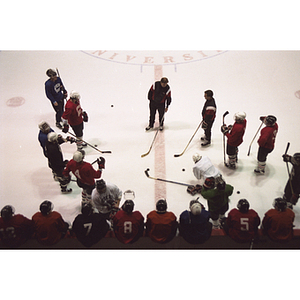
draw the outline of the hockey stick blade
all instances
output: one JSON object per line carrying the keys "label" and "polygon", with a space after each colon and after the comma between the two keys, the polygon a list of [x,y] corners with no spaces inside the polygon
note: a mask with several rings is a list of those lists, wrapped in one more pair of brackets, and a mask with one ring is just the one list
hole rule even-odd
{"label": "hockey stick blade", "polygon": [[227,111],[223,114],[223,118],[224,117],[229,114],[229,111]]}

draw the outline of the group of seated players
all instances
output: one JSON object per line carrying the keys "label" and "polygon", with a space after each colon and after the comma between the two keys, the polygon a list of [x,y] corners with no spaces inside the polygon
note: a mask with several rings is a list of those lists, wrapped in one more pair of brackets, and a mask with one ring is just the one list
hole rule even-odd
{"label": "group of seated players", "polygon": [[[148,213],[145,220],[144,216],[138,211],[134,209],[134,201],[135,195],[133,191],[127,190],[124,194],[124,202],[119,210],[109,218],[101,213],[90,203],[85,203],[81,209],[81,213],[76,216],[72,224],[65,222],[60,213],[54,210],[53,203],[47,199],[40,204],[40,210],[29,219],[20,214],[15,214],[14,208],[10,205],[4,206],[1,211],[0,226],[0,238],[2,247],[15,248],[19,247],[29,239],[35,239],[44,246],[54,245],[64,238],[77,238],[80,243],[89,249],[106,236],[115,236],[122,244],[134,243],[142,236],[150,238],[153,242],[166,243],[170,241],[177,235],[181,236],[187,242],[193,244],[203,243],[209,239],[214,228],[211,219],[211,214],[198,199],[190,201],[189,208],[181,213],[178,220],[174,213],[167,210],[167,201],[163,199],[157,200],[156,209]],[[245,199],[240,199],[236,208],[231,209],[226,218],[220,215],[220,228],[231,238],[237,242],[252,242],[259,237],[258,232],[262,232],[271,239],[277,241],[290,241],[293,237],[294,212],[288,208],[285,200],[277,197],[274,201],[274,207],[266,212],[262,221],[256,212],[250,208],[249,202]]]}

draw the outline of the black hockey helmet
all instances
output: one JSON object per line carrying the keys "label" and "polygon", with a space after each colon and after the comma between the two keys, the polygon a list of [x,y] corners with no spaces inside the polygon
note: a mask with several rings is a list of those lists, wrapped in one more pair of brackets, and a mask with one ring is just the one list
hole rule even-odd
{"label": "black hockey helmet", "polygon": [[129,214],[130,212],[131,214],[134,208],[134,202],[131,200],[126,200],[122,206],[122,208],[125,212]]}
{"label": "black hockey helmet", "polygon": [[280,198],[276,198],[274,201],[273,205],[276,210],[281,211],[285,211],[287,207],[287,201],[285,199],[278,197]]}
{"label": "black hockey helmet", "polygon": [[47,200],[46,200],[41,203],[39,208],[42,214],[44,215],[48,215],[53,209],[53,205],[51,201]]}
{"label": "black hockey helmet", "polygon": [[240,212],[245,213],[249,211],[249,206],[250,208],[249,202],[245,199],[241,199],[238,201],[237,208],[238,208]]}
{"label": "black hockey helmet", "polygon": [[165,199],[160,199],[156,204],[156,209],[158,213],[165,213],[167,209],[167,203]]}
{"label": "black hockey helmet", "polygon": [[292,164],[294,164],[298,166],[300,165],[300,153],[296,153],[292,156],[291,160]]}
{"label": "black hockey helmet", "polygon": [[88,215],[92,214],[93,210],[92,204],[90,203],[86,203],[82,205],[81,212],[84,216],[90,216]]}
{"label": "black hockey helmet", "polygon": [[272,115],[268,115],[265,119],[265,124],[268,126],[274,126],[275,122],[276,124],[277,119],[276,117]]}
{"label": "black hockey helmet", "polygon": [[54,69],[49,69],[46,71],[46,75],[51,78],[52,77],[57,76],[57,74]]}
{"label": "black hockey helmet", "polygon": [[15,211],[14,209],[15,208],[10,205],[7,205],[3,207],[1,211],[1,216],[4,220],[8,220],[13,216]]}
{"label": "black hockey helmet", "polygon": [[106,187],[106,184],[104,180],[102,179],[98,180],[96,182],[96,189],[99,193],[103,191]]}
{"label": "black hockey helmet", "polygon": [[211,189],[215,187],[215,178],[213,177],[208,177],[207,179],[206,177],[204,184],[203,183],[204,187]]}

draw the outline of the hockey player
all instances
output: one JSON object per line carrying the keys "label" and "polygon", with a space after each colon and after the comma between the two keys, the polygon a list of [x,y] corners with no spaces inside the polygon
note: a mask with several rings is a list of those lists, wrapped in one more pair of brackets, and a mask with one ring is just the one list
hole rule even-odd
{"label": "hockey player", "polygon": [[269,116],[264,116],[260,117],[260,119],[266,126],[261,130],[259,139],[258,140],[259,148],[257,156],[257,167],[254,171],[255,173],[260,174],[265,174],[265,169],[267,157],[273,150],[274,148],[275,140],[278,130],[278,126],[276,122],[277,121],[276,117],[272,115],[267,115]]}
{"label": "hockey player", "polygon": [[192,157],[194,162],[193,171],[194,176],[199,180],[203,180],[203,183],[207,177],[214,177],[216,181],[216,183],[221,182],[223,182],[222,176],[219,170],[215,167],[214,166],[211,161],[207,156],[201,156],[200,154],[196,153]]}
{"label": "hockey player", "polygon": [[257,213],[257,212],[252,209],[249,209],[250,205],[246,199],[240,199],[237,204],[237,208],[233,208],[228,214],[228,217],[224,220],[224,224],[222,224],[222,227],[229,236],[234,240],[238,242],[250,242],[256,237],[258,232],[258,228],[260,224],[260,218]]}
{"label": "hockey player", "polygon": [[156,204],[156,210],[151,211],[147,216],[146,225],[146,236],[150,237],[152,241],[160,243],[165,243],[171,241],[175,236],[177,231],[178,223],[175,214],[172,212],[167,211],[167,203],[165,199],[159,199]]}
{"label": "hockey player", "polygon": [[45,83],[45,92],[47,97],[51,102],[52,106],[56,113],[55,117],[56,121],[56,126],[60,129],[62,129],[61,120],[62,115],[64,111],[64,101],[67,97],[67,92],[64,86],[60,77],[57,77],[57,73],[52,69],[47,69],[46,74],[49,78]]}
{"label": "hockey player", "polygon": [[121,242],[125,244],[132,243],[136,241],[143,235],[144,229],[144,218],[139,211],[134,211],[134,203],[133,201],[135,197],[135,193],[130,190],[124,191],[124,197],[125,201],[122,206],[120,210],[114,215],[112,220],[113,222],[113,228],[116,238]]}
{"label": "hockey player", "polygon": [[287,201],[287,206],[292,209],[294,204],[295,205],[296,205],[298,201],[300,192],[300,153],[296,153],[292,156],[288,155],[287,154],[283,155],[283,161],[291,163],[293,167],[290,173],[290,177],[286,185],[284,190],[284,194],[283,198]]}
{"label": "hockey player", "polygon": [[274,209],[271,209],[265,213],[264,217],[262,221],[262,225],[263,233],[268,236],[271,240],[278,241],[282,242],[291,240],[293,237],[293,230],[294,224],[293,224],[295,217],[295,213],[291,209],[287,208],[287,201],[282,198],[276,198],[273,203]]}
{"label": "hockey player", "polygon": [[120,199],[121,201],[122,195],[122,191],[114,184],[106,182],[102,179],[96,181],[96,187],[93,191],[91,197],[93,206],[110,221],[112,218],[116,213],[119,209]]}
{"label": "hockey player", "polygon": [[234,187],[224,182],[218,183],[215,187],[215,181],[214,177],[208,177],[205,181],[201,191],[201,195],[207,200],[208,204],[209,212],[210,212],[213,225],[213,229],[220,229],[220,222],[225,216],[226,211],[229,209],[229,197],[233,192]]}
{"label": "hockey player", "polygon": [[46,200],[41,203],[40,207],[40,211],[35,213],[32,217],[34,224],[34,235],[38,242],[44,245],[53,245],[60,241],[66,234],[69,228],[69,224],[63,220],[63,219],[59,212],[53,211],[54,206],[51,201]]}
{"label": "hockey player", "polygon": [[86,247],[89,248],[101,240],[107,233],[110,227],[103,215],[96,212],[94,210],[91,203],[85,203],[81,209],[81,214],[77,215],[73,222],[72,226],[72,230],[75,234],[77,239]]}
{"label": "hockey player", "polygon": [[202,114],[202,129],[204,129],[204,132],[205,136],[200,138],[203,142],[200,144],[203,146],[207,146],[211,144],[211,132],[212,128],[216,115],[216,105],[215,100],[213,96],[213,91],[207,89],[204,93],[204,97],[206,100],[203,107],[201,114]]}
{"label": "hockey player", "polygon": [[77,138],[76,145],[77,143],[77,149],[80,150],[87,145],[86,144],[86,143],[82,141],[84,125],[83,122],[88,122],[88,116],[86,112],[82,110],[80,103],[80,98],[81,98],[79,93],[75,91],[71,91],[70,98],[67,102],[65,106],[65,110],[62,116],[63,126],[63,127],[62,131],[66,133],[67,133],[69,129],[69,125],[70,125],[74,132]]}
{"label": "hockey player", "polygon": [[82,204],[86,203],[91,201],[91,196],[92,192],[95,187],[95,179],[100,178],[102,174],[102,170],[105,169],[105,158],[101,157],[97,159],[98,169],[96,171],[90,163],[84,161],[85,153],[82,149],[81,151],[76,151],[73,155],[73,159],[70,160],[63,171],[63,175],[66,177],[70,176],[69,173],[72,172],[77,179],[77,184],[82,190]]}
{"label": "hockey player", "polygon": [[238,146],[243,142],[243,138],[245,131],[247,121],[246,120],[246,114],[243,112],[237,112],[234,116],[235,123],[233,125],[226,126],[226,124],[222,125],[221,128],[222,133],[227,137],[227,144],[226,151],[229,160],[228,163],[225,163],[225,166],[231,169],[236,169],[236,165],[238,158],[237,159],[238,150]]}
{"label": "hockey player", "polygon": [[20,246],[24,243],[30,238],[32,237],[33,231],[33,221],[20,214],[15,214],[15,209],[11,205],[7,205],[2,208],[1,212],[0,225],[0,239],[3,245],[8,248],[15,248]]}
{"label": "hockey player", "polygon": [[150,111],[149,124],[146,128],[145,130],[148,131],[153,128],[155,120],[156,111],[160,112],[159,113],[159,124],[160,124],[159,128],[162,132],[163,128],[164,122],[164,116],[167,111],[171,103],[171,92],[170,87],[168,84],[169,80],[165,77],[163,77],[160,81],[156,81],[150,88],[148,92],[149,107]]}
{"label": "hockey player", "polygon": [[190,211],[186,210],[181,213],[179,220],[179,231],[181,236],[188,242],[193,244],[202,243],[208,239],[211,235],[212,229],[212,223],[208,221],[210,218],[210,214],[198,200],[191,200],[189,206]]}
{"label": "hockey player", "polygon": [[63,193],[68,193],[72,192],[72,189],[68,189],[67,186],[71,179],[69,176],[63,176],[63,171],[67,162],[63,160],[63,157],[60,145],[66,141],[70,141],[72,143],[76,140],[71,137],[67,137],[67,140],[64,140],[61,135],[58,135],[58,134],[54,132],[50,132],[48,135],[48,139],[46,143],[45,148],[49,166],[52,170],[53,175],[55,180],[58,180],[60,184],[62,194]]}
{"label": "hockey player", "polygon": [[55,132],[54,131],[47,122],[43,121],[38,124],[39,129],[38,140],[43,150],[43,153],[45,157],[47,157],[45,147],[46,143],[48,139],[48,133],[53,132]]}

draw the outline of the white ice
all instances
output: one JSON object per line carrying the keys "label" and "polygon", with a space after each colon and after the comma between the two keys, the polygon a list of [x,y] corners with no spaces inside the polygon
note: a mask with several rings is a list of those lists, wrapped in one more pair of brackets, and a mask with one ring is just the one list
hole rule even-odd
{"label": "white ice", "polygon": [[[114,59],[99,59],[80,51],[1,51],[0,56],[0,99],[1,111],[0,168],[1,172],[0,183],[1,188],[0,207],[10,203],[20,213],[30,218],[39,208],[40,203],[47,198],[53,202],[55,210],[59,211],[65,220],[71,223],[80,211],[81,191],[73,181],[69,186],[74,190],[70,195],[61,194],[58,183],[53,180],[52,175],[37,139],[39,121],[46,120],[56,132],[54,112],[44,92],[44,83],[47,79],[45,72],[49,68],[58,68],[67,91],[76,90],[81,94],[81,106],[88,112],[89,122],[85,124],[84,139],[91,144],[96,144],[100,150],[111,150],[112,154],[103,155],[106,159],[106,168],[103,173],[103,180],[117,184],[122,190],[131,189],[136,193],[135,206],[145,217],[155,206],[154,188],[156,181],[146,177],[143,170],[150,168],[150,175],[154,176],[154,159],[156,143],[148,156],[141,158],[141,154],[147,152],[155,132],[144,132],[149,120],[147,93],[154,80],[154,65],[116,63]],[[173,99],[165,121],[165,149],[166,179],[193,184],[197,182],[192,173],[192,155],[197,152],[208,156],[221,171],[226,182],[234,186],[234,193],[231,197],[230,209],[235,207],[239,199],[246,198],[262,219],[266,211],[271,208],[274,198],[282,196],[288,177],[286,165],[282,159],[287,143],[291,143],[289,154],[300,152],[299,129],[300,51],[228,51],[214,57],[193,62],[163,65],[163,75],[168,77]],[[240,147],[238,168],[234,171],[225,168],[223,164],[223,141],[220,129],[223,114],[227,109],[230,113],[225,120],[227,124],[232,124],[234,112],[246,111],[248,123],[243,143]],[[247,156],[248,148],[260,124],[259,116],[270,114],[277,116],[279,128],[274,151],[267,158],[266,175],[256,176],[253,171],[256,166],[257,138],[252,144],[251,155]],[[174,159],[174,154],[182,151],[201,120],[200,113],[204,102],[203,91],[209,89],[214,91],[217,107],[217,117],[213,129],[212,146],[202,149],[199,140],[204,131],[199,131],[183,156]],[[188,206],[190,200],[196,198],[186,193],[186,187],[167,183],[166,197],[169,210],[179,216]],[[62,144],[64,159],[71,159],[76,145]],[[102,154],[88,147],[86,151],[86,161],[92,162]],[[25,101],[21,106],[8,106],[8,100],[21,96]],[[300,228],[300,204],[294,207],[296,228]],[[136,55],[152,56],[151,50]],[[130,51],[117,51],[121,55],[131,55]],[[164,55],[177,55],[165,50]],[[200,197],[200,201],[207,207],[206,201]]]}

